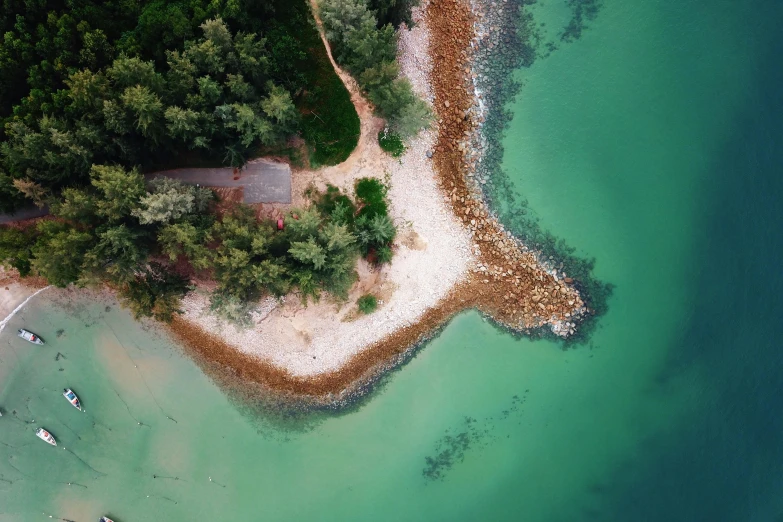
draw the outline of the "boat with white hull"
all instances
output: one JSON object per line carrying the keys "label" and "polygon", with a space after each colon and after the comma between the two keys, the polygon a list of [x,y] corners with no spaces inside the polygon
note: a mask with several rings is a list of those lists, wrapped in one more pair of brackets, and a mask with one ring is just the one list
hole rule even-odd
{"label": "boat with white hull", "polygon": [[57,446],[56,441],[52,434],[43,428],[38,428],[35,433],[40,439],[44,441],[53,446]]}
{"label": "boat with white hull", "polygon": [[46,343],[38,336],[32,332],[25,329],[18,329],[18,337],[19,337],[32,343],[38,345],[42,345]]}

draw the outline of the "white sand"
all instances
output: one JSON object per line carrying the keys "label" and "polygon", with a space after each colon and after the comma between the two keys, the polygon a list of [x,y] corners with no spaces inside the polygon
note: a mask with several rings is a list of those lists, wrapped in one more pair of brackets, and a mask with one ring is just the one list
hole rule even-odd
{"label": "white sand", "polygon": [[[271,298],[261,303],[252,328],[240,330],[209,315],[206,293],[192,293],[184,301],[185,318],[223,337],[239,350],[255,355],[298,376],[314,375],[338,369],[354,355],[398,329],[416,322],[426,310],[436,305],[469,271],[475,261],[470,249],[470,237],[453,215],[437,186],[430,160],[425,157],[436,139],[435,130],[423,132],[412,142],[401,160],[395,160],[381,151],[377,143],[377,134],[383,123],[372,116],[369,105],[355,102],[363,125],[360,144],[348,160],[339,165],[315,171],[295,171],[293,175],[294,205],[304,204],[302,192],[310,183],[323,190],[329,182],[350,194],[355,180],[364,177],[377,177],[390,183],[390,212],[398,228],[393,263],[376,270],[361,261],[358,270],[361,280],[352,288],[349,301],[339,306],[326,296],[318,303],[303,307],[298,296],[289,296],[280,304]],[[428,76],[431,67],[428,50],[428,35],[424,21],[420,20],[412,31],[400,31],[400,59],[402,73],[409,77],[416,92],[431,101]],[[355,302],[364,293],[372,293],[380,299],[378,311],[368,316],[357,314]],[[349,83],[353,100],[358,96],[354,84]],[[419,17],[423,10],[415,9],[415,16]]]}
{"label": "white sand", "polygon": [[0,265],[0,332],[4,329],[6,325],[15,314],[19,312],[30,299],[39,292],[45,290],[22,284],[18,282],[18,275],[15,270],[8,270]]}

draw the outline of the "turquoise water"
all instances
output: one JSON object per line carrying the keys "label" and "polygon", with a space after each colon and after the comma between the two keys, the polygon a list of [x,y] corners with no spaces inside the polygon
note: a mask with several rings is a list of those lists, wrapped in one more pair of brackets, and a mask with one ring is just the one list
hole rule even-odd
{"label": "turquoise water", "polygon": [[[155,520],[225,520],[243,516],[253,520],[316,520],[783,521],[783,354],[780,350],[783,279],[780,274],[783,179],[783,71],[781,67],[783,6],[775,1],[606,2],[582,37],[519,74],[525,85],[513,108],[515,116],[507,136],[505,166],[544,226],[596,261],[596,276],[616,286],[609,307],[589,345],[564,352],[551,342],[515,340],[472,313],[463,314],[357,410],[341,415],[321,415],[297,429],[284,429],[235,405],[166,339],[135,324],[116,304],[77,302],[67,306],[36,300],[0,336],[0,521],[44,520],[48,515],[70,520],[93,520],[105,512],[120,522]],[[23,344],[12,332],[24,324],[51,341],[41,348]],[[537,19],[554,25],[565,13],[557,1],[535,6]],[[68,385],[83,398],[86,414],[71,408],[59,394]],[[39,424],[53,431],[61,446],[52,449],[32,435]]]}

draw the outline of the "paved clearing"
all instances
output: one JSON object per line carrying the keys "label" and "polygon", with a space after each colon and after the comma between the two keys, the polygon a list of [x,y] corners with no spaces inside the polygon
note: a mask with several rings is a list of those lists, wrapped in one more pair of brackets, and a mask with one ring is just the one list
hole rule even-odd
{"label": "paved clearing", "polygon": [[239,179],[235,180],[232,168],[187,168],[156,172],[150,176],[157,177],[163,176],[177,179],[189,184],[197,184],[213,187],[244,187],[244,203],[291,203],[291,171],[289,165],[258,158],[249,163],[239,171]]}
{"label": "paved clearing", "polygon": [[13,214],[0,214],[0,224],[4,224],[40,217],[47,215],[49,212],[48,206],[41,209],[35,206],[31,206],[19,210]]}

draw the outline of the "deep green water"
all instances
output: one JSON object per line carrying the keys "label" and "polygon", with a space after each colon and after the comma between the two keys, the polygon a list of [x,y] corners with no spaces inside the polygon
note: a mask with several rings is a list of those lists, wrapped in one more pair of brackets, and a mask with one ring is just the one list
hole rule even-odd
{"label": "deep green water", "polygon": [[[0,521],[44,520],[51,515],[69,520],[93,520],[105,512],[122,522],[157,520],[273,520],[782,521],[783,517],[783,280],[783,218],[783,67],[783,4],[772,1],[608,1],[581,37],[519,75],[525,81],[506,140],[506,168],[544,226],[596,261],[596,276],[616,286],[609,307],[589,345],[566,351],[549,342],[514,340],[472,313],[462,315],[354,413],[320,416],[302,429],[280,429],[236,406],[166,339],[139,327],[116,305],[77,303],[67,307],[36,299],[0,336]],[[559,1],[536,6],[536,18],[554,27],[567,16]],[[12,333],[24,323],[51,341],[45,348],[26,346]],[[85,402],[86,414],[71,408],[59,394],[63,386],[72,386]],[[52,430],[61,444],[55,450],[33,436],[38,424]]]}

